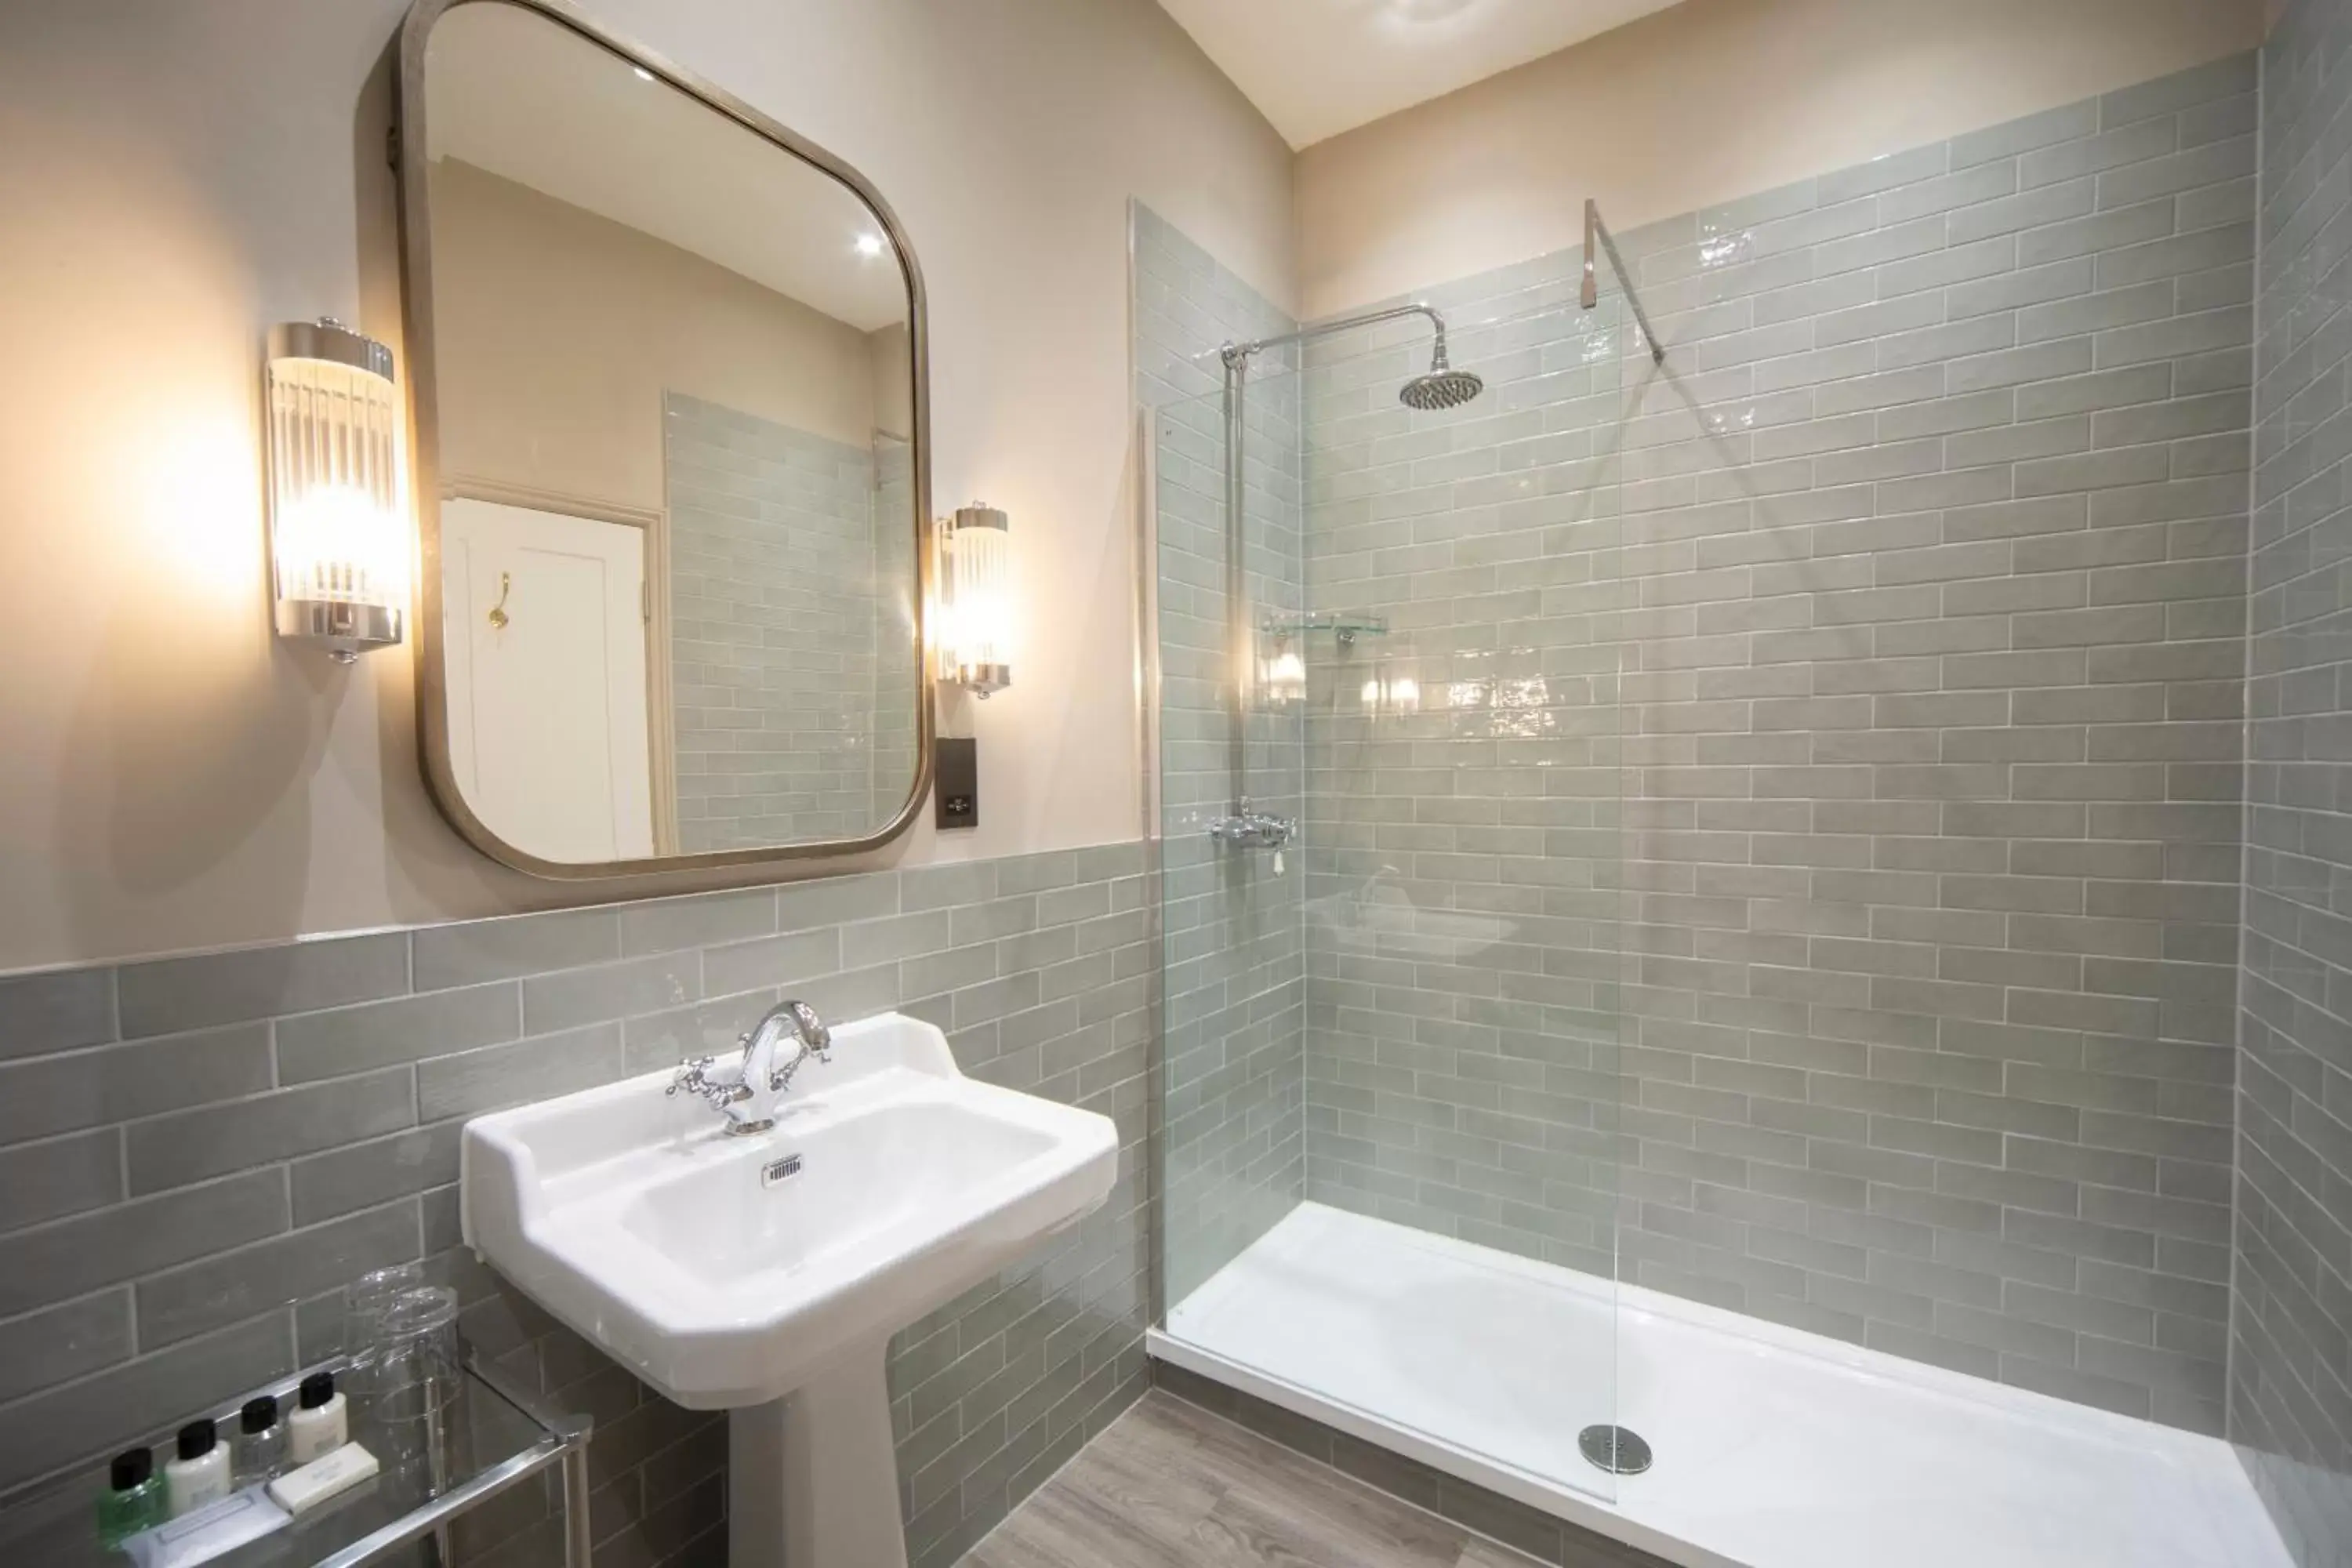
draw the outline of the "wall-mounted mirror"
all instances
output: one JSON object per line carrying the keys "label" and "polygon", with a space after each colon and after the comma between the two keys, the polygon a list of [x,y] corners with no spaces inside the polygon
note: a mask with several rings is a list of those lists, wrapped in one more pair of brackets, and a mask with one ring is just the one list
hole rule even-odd
{"label": "wall-mounted mirror", "polygon": [[915,259],[885,204],[852,170],[731,99],[536,0],[427,0],[413,13],[403,42],[401,165],[423,593],[418,637],[422,745],[436,799],[468,839],[503,861],[546,876],[585,877],[687,868],[736,873],[762,860],[872,847],[909,825],[928,783],[931,706],[921,664],[923,526],[929,515],[923,303]]}

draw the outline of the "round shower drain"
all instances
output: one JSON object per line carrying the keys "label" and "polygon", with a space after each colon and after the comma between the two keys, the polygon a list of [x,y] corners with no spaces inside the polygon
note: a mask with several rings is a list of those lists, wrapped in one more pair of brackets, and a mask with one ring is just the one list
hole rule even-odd
{"label": "round shower drain", "polygon": [[1580,1433],[1578,1443],[1582,1456],[1600,1469],[1616,1474],[1640,1474],[1650,1468],[1654,1458],[1649,1443],[1628,1428],[1605,1424],[1588,1426]]}

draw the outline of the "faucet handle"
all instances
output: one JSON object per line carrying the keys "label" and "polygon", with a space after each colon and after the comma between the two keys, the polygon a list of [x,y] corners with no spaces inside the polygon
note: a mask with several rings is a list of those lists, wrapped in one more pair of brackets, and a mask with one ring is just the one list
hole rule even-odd
{"label": "faucet handle", "polygon": [[723,1106],[730,1095],[730,1087],[709,1079],[708,1074],[715,1064],[715,1058],[705,1056],[683,1061],[672,1081],[664,1092],[666,1097],[674,1097],[682,1090],[695,1094],[715,1108]]}

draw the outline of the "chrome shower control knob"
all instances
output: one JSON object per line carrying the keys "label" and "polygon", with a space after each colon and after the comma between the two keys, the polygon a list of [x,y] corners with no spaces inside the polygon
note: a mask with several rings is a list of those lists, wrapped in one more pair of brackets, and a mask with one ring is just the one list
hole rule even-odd
{"label": "chrome shower control knob", "polygon": [[1291,842],[1296,833],[1295,819],[1250,810],[1245,807],[1241,812],[1211,824],[1209,833],[1213,839],[1236,848],[1246,849],[1270,848],[1278,851]]}

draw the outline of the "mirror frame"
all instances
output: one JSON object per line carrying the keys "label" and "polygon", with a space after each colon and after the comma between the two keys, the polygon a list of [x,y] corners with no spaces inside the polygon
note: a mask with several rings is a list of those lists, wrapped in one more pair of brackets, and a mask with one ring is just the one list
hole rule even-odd
{"label": "mirror frame", "polygon": [[[472,847],[508,867],[549,880],[583,881],[658,876],[680,890],[758,883],[761,872],[818,858],[853,856],[879,848],[904,835],[916,822],[933,786],[937,697],[929,661],[928,620],[933,573],[927,308],[922,276],[913,247],[895,212],[859,171],[725,90],[584,17],[565,0],[415,0],[402,27],[393,156],[401,225],[402,289],[411,416],[408,471],[418,536],[415,670],[419,752],[430,794],[442,815]],[[499,4],[530,11],[675,88],[840,184],[866,205],[891,240],[907,290],[912,379],[911,445],[915,558],[913,650],[917,663],[917,764],[905,805],[888,823],[866,837],[598,862],[549,861],[509,843],[477,816],[457,784],[451,763],[443,627],[438,428],[432,288],[432,234],[427,189],[425,54],[434,24],[452,10],[475,4]]]}

